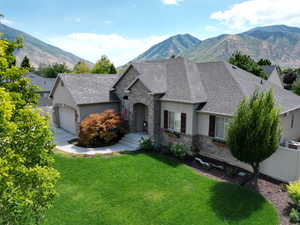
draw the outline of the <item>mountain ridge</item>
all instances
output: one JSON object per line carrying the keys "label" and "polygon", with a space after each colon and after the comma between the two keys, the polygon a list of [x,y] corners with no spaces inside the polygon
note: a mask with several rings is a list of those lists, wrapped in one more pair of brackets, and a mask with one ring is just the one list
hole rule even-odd
{"label": "mountain ridge", "polygon": [[[275,64],[285,67],[300,67],[300,28],[283,25],[273,25],[271,26],[257,27],[238,34],[223,34],[200,41],[196,44],[183,49],[178,54],[178,56],[182,56],[194,61],[200,62],[227,60],[235,51],[239,51],[252,57],[257,60],[261,58],[268,58]],[[167,46],[171,38],[169,38],[153,46],[138,57],[133,60],[134,62],[138,61],[144,61],[168,58],[170,56],[164,52],[164,48],[156,48],[163,43]],[[153,56],[149,56],[145,53],[150,50],[154,51]],[[141,60],[141,55],[143,56]]]}
{"label": "mountain ridge", "polygon": [[79,61],[84,61],[91,65],[92,63],[75,55],[75,54],[65,51],[57,47],[42,41],[27,33],[19,30],[0,23],[0,33],[2,33],[1,39],[16,40],[17,37],[22,37],[24,42],[24,47],[21,49],[15,51],[15,55],[17,60],[17,64],[19,64],[25,56],[29,57],[31,65],[35,67],[42,65],[46,65],[56,63],[65,63],[71,70],[75,64]]}

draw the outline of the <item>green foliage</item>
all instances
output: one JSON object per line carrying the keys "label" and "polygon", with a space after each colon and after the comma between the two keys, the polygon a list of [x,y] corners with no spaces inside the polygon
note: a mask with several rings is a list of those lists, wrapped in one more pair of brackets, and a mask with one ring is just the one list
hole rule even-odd
{"label": "green foliage", "polygon": [[300,80],[298,77],[294,83],[293,82],[292,88],[293,92],[298,95],[300,95]]}
{"label": "green foliage", "polygon": [[96,63],[92,68],[90,72],[92,73],[101,74],[116,74],[117,72],[113,64],[108,58],[107,56],[103,55],[100,60],[99,59]]}
{"label": "green foliage", "polygon": [[170,152],[174,154],[174,156],[180,159],[181,159],[185,158],[188,154],[187,153],[187,149],[185,145],[183,144],[171,144],[170,147]]}
{"label": "green foliage", "polygon": [[143,136],[140,141],[139,140],[140,148],[146,151],[152,151],[154,148],[153,144],[151,139],[147,138],[149,139],[145,139]]}
{"label": "green foliage", "polygon": [[295,181],[297,182],[292,182],[287,185],[287,189],[289,196],[292,200],[297,206],[300,206],[300,181]]}
{"label": "green foliage", "polygon": [[31,66],[30,65],[30,61],[28,57],[26,56],[25,56],[22,61],[21,63],[21,67],[24,68],[30,68]]}
{"label": "green foliage", "polygon": [[272,65],[272,62],[268,59],[264,59],[262,58],[256,63],[261,66],[268,65]]}
{"label": "green foliage", "polygon": [[28,79],[22,78],[26,70],[15,66],[10,63],[14,61],[11,48],[17,43],[0,40],[0,150],[0,224],[6,225],[15,224],[40,224],[46,209],[50,208],[55,195],[56,197],[55,185],[59,175],[57,171],[52,168],[53,159],[52,156],[52,150],[54,146],[52,142],[53,137],[48,125],[48,121],[35,107],[37,96],[35,93],[35,87],[30,85]]}
{"label": "green foliage", "polygon": [[296,223],[300,222],[300,215],[297,209],[293,208],[292,208],[289,215],[290,219],[291,224],[292,223]]}
{"label": "green foliage", "polygon": [[55,64],[49,65],[45,67],[40,68],[36,73],[44,77],[52,78],[56,78],[59,73],[69,73],[70,71],[67,67],[65,63],[62,64],[56,63]]}
{"label": "green foliage", "polygon": [[275,105],[275,101],[273,96],[272,89],[267,92],[261,92],[255,91],[255,92],[250,99],[246,98],[242,101],[228,127],[228,133],[226,138],[226,142],[228,145],[233,156],[241,161],[251,165],[255,173],[258,174],[259,170],[259,164],[264,160],[271,156],[278,148],[281,134],[279,110]]}
{"label": "green foliage", "polygon": [[88,73],[90,69],[89,68],[89,67],[85,62],[81,61],[77,63],[74,67],[72,72],[78,74]]}
{"label": "green foliage", "polygon": [[264,79],[268,78],[267,77],[267,74],[263,71],[262,67],[253,59],[250,56],[241,54],[240,52],[237,52],[233,53],[228,62],[242,69],[254,74],[255,75]]}

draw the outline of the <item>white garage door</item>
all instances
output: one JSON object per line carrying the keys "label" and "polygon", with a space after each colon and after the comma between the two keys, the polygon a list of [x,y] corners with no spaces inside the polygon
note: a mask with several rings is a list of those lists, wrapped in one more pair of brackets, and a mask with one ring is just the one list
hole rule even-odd
{"label": "white garage door", "polygon": [[75,111],[73,109],[66,107],[60,107],[59,109],[60,127],[69,132],[73,134],[77,133],[76,132],[75,119]]}

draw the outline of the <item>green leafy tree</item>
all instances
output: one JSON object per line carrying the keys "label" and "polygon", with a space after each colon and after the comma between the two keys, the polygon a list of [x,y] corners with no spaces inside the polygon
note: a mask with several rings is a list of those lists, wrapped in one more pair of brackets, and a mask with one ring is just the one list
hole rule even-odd
{"label": "green leafy tree", "polygon": [[92,68],[90,72],[92,73],[107,74],[116,74],[117,72],[113,64],[108,58],[107,56],[103,55],[100,60],[98,60],[94,66]]}
{"label": "green leafy tree", "polygon": [[60,63],[56,63],[54,64],[42,67],[35,73],[37,73],[42,76],[45,77],[52,78],[56,78],[59,73],[67,73],[71,72],[68,68],[65,63],[59,64]]}
{"label": "green leafy tree", "polygon": [[229,63],[230,63],[238,67],[264,79],[268,78],[267,77],[267,74],[263,71],[262,67],[256,63],[257,62],[250,57],[251,56],[241,54],[240,52],[235,52],[229,59]]}
{"label": "green leafy tree", "polygon": [[279,113],[279,109],[275,105],[272,89],[267,92],[260,92],[256,91],[251,97],[250,99],[246,98],[242,101],[234,116],[230,122],[226,139],[226,142],[233,156],[239,160],[250,165],[253,169],[253,175],[241,184],[245,184],[254,179],[255,181],[259,173],[260,163],[272,155],[278,149],[281,132]]}
{"label": "green leafy tree", "polygon": [[54,146],[52,142],[53,139],[52,134],[48,126],[48,121],[36,108],[36,103],[38,98],[35,87],[30,85],[29,80],[23,77],[27,70],[13,65],[13,49],[19,42],[9,42],[4,40],[0,40],[0,150],[0,224],[5,225],[41,224],[45,210],[51,207],[53,200],[56,195],[55,187],[59,174],[52,166],[53,161],[52,150]]}
{"label": "green leafy tree", "polygon": [[300,80],[298,77],[294,83],[293,83],[292,87],[292,91],[296,94],[300,96]]}
{"label": "green leafy tree", "polygon": [[268,65],[272,65],[272,63],[269,59],[265,59],[261,58],[257,63],[258,65],[263,66]]}
{"label": "green leafy tree", "polygon": [[30,65],[30,61],[28,57],[26,56],[25,56],[22,61],[21,63],[21,67],[24,68],[30,68],[31,66]]}
{"label": "green leafy tree", "polygon": [[74,67],[72,72],[75,73],[79,74],[88,73],[90,69],[89,67],[85,62],[81,61],[77,63]]}

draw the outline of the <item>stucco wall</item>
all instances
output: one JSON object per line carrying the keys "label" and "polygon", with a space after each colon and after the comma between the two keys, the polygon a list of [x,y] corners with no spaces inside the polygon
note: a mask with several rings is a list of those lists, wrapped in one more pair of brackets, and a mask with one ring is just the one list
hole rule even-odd
{"label": "stucco wall", "polygon": [[53,105],[58,104],[65,104],[70,106],[74,108],[74,109],[78,109],[74,101],[69,92],[65,87],[61,85],[61,81],[60,80],[55,91],[53,95]]}
{"label": "stucco wall", "polygon": [[165,127],[164,126],[164,110],[166,110],[179,113],[186,113],[186,133],[187,135],[191,135],[193,134],[194,118],[194,108],[192,104],[179,103],[175,102],[163,101],[161,103],[161,128]]}
{"label": "stucco wall", "polygon": [[198,132],[197,134],[201,135],[208,136],[209,130],[209,114],[199,113],[197,113],[198,121]]}
{"label": "stucco wall", "polygon": [[[281,117],[282,121],[282,129],[283,137],[288,140],[293,139],[298,139],[300,136],[300,109],[293,111],[288,113],[286,116],[282,115]],[[294,115],[294,121],[293,128],[291,128],[291,125],[292,115]]]}
{"label": "stucco wall", "polygon": [[[300,136],[300,109],[289,113],[285,116],[281,115],[282,124],[281,122],[282,130],[282,134],[284,138],[288,140],[293,139],[298,139]],[[209,114],[201,113],[197,113],[198,121],[198,132],[197,134],[201,135],[208,136],[209,124]],[[291,127],[292,113],[293,115],[294,113],[294,124],[292,129]],[[230,117],[225,117],[228,118]]]}
{"label": "stucco wall", "polygon": [[81,105],[80,108],[80,119],[81,121],[87,117],[89,115],[95,113],[100,113],[104,111],[109,109],[113,109],[114,111],[119,112],[119,104],[117,103],[104,103],[102,104],[97,104]]}
{"label": "stucco wall", "polygon": [[278,147],[280,148],[269,158],[262,163],[261,167],[261,171],[262,173],[279,180],[287,182],[298,180],[299,180],[300,176],[300,163],[299,165],[300,152],[299,150],[295,150],[282,147]]}

